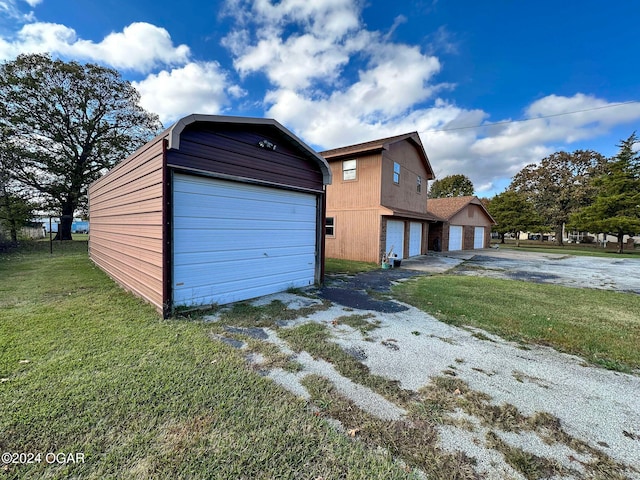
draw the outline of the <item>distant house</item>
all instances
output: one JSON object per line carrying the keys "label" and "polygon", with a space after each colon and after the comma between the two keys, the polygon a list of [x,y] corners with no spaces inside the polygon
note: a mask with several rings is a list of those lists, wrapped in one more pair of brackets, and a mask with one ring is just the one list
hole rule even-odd
{"label": "distant house", "polygon": [[327,257],[374,262],[380,262],[384,254],[391,251],[401,259],[427,253],[430,227],[440,219],[427,211],[427,182],[435,176],[417,132],[406,134],[325,151],[320,153],[329,163],[334,181],[326,187],[326,215],[325,236]]}
{"label": "distant house", "polygon": [[480,200],[474,196],[429,199],[427,205],[428,213],[441,218],[445,221],[432,226],[429,233],[429,248],[438,251],[450,251],[486,248],[490,245],[491,226],[497,224]]}

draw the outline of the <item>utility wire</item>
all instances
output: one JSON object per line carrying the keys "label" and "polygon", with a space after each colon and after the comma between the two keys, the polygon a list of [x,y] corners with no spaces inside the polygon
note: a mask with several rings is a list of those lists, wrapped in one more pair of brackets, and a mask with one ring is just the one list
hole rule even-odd
{"label": "utility wire", "polygon": [[442,132],[459,130],[481,128],[516,123],[520,123],[542,119],[563,116],[580,113],[616,107],[626,105],[640,103],[640,101],[634,100],[635,101],[630,101],[613,104],[568,112],[553,114],[518,120],[512,120],[496,122],[478,125],[457,127],[441,129],[431,129],[422,131],[418,133]]}

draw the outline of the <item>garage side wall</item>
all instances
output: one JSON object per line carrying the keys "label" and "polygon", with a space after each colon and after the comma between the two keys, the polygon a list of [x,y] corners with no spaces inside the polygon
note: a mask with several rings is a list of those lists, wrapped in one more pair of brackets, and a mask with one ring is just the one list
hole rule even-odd
{"label": "garage side wall", "polygon": [[163,138],[144,146],[90,186],[89,191],[89,206],[91,230],[89,240],[89,253],[91,260],[124,288],[147,300],[162,313],[164,304],[163,280]]}

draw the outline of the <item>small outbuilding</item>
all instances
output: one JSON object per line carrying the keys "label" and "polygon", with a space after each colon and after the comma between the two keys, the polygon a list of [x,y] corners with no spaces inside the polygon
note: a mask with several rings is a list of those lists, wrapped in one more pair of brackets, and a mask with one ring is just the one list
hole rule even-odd
{"label": "small outbuilding", "polygon": [[89,252],[91,260],[122,286],[148,301],[166,316],[177,307],[229,303],[321,282],[323,278],[325,186],[331,182],[331,172],[326,160],[275,120],[194,114],[182,119],[112,169],[89,187],[90,225]]}
{"label": "small outbuilding", "polygon": [[430,213],[444,220],[435,224],[429,231],[429,242],[430,248],[436,251],[451,251],[487,248],[490,244],[491,226],[497,224],[481,201],[476,196],[465,196],[463,197],[437,198],[427,200],[427,209]]}

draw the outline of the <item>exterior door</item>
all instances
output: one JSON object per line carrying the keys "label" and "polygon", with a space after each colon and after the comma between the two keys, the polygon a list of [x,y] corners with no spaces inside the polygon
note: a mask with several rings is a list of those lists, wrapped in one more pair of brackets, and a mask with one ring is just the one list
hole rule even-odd
{"label": "exterior door", "polygon": [[463,230],[463,226],[450,226],[449,233],[449,246],[448,250],[453,251],[462,250]]}
{"label": "exterior door", "polygon": [[484,238],[485,228],[483,227],[475,227],[474,234],[474,249],[481,249],[485,247],[484,243],[485,239]]}
{"label": "exterior door", "polygon": [[409,253],[410,257],[419,255],[421,254],[422,238],[422,224],[418,222],[411,222],[410,225]]}
{"label": "exterior door", "polygon": [[404,221],[388,220],[387,225],[386,244],[385,253],[388,253],[393,247],[393,254],[396,254],[399,259],[403,259],[404,245]]}
{"label": "exterior door", "polygon": [[172,280],[174,305],[191,305],[224,304],[257,297],[297,287],[309,286],[315,282],[317,250],[317,204],[316,195],[236,182],[179,174],[175,174],[173,184],[173,229]]}

